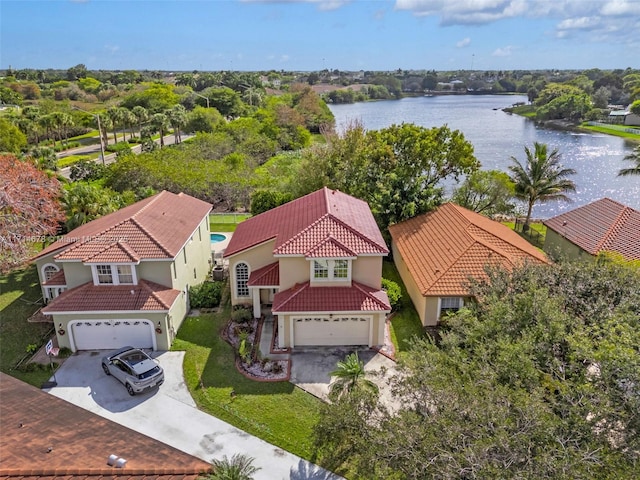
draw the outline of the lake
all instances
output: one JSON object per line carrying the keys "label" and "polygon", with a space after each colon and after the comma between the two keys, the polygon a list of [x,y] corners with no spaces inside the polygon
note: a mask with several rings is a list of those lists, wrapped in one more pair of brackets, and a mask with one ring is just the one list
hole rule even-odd
{"label": "lake", "polygon": [[624,156],[632,152],[634,144],[620,138],[606,135],[578,133],[542,128],[526,118],[506,113],[502,109],[516,102],[527,102],[527,96],[491,95],[473,95],[453,96],[413,97],[396,100],[337,105],[329,106],[335,116],[338,129],[342,130],[351,122],[358,119],[367,129],[374,130],[405,122],[431,128],[446,124],[452,129],[460,130],[474,147],[475,153],[483,168],[507,171],[513,155],[523,164],[525,160],[524,145],[533,148],[534,141],[547,144],[550,151],[556,147],[561,154],[561,164],[578,172],[571,179],[576,183],[577,191],[571,195],[572,203],[556,202],[534,206],[534,217],[548,218],[603,197],[609,197],[640,211],[640,177],[618,177],[617,172],[624,167],[629,167],[632,163],[623,161]]}

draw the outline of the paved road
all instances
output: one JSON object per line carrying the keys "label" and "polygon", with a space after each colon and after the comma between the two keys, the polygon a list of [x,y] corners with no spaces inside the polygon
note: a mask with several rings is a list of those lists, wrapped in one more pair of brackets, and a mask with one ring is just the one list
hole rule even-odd
{"label": "paved road", "polygon": [[106,377],[100,367],[102,353],[92,352],[81,352],[68,358],[56,373],[57,386],[47,390],[52,394],[94,413],[209,462],[215,458],[230,457],[238,453],[244,453],[254,458],[253,464],[261,469],[254,475],[255,480],[345,480],[338,476],[230,425],[197,409],[184,383],[182,372],[183,352],[157,352],[157,358],[165,370],[165,383],[155,391],[130,397],[123,386],[112,377]]}
{"label": "paved road", "polygon": [[[64,151],[57,154],[57,158],[63,158],[72,155],[83,155],[100,152],[100,144],[96,145],[90,145]],[[107,165],[116,161],[116,153],[109,153],[105,155],[104,162]],[[176,142],[175,136],[172,134],[164,137],[164,145],[174,145]],[[60,169],[59,173],[66,178],[70,178],[71,167],[67,167]],[[136,154],[141,153],[141,144],[132,146],[131,151]],[[194,137],[194,135],[183,134],[181,138],[184,141],[190,138]],[[158,144],[160,144],[160,138],[153,141]],[[94,162],[100,162],[100,158],[96,158]]]}

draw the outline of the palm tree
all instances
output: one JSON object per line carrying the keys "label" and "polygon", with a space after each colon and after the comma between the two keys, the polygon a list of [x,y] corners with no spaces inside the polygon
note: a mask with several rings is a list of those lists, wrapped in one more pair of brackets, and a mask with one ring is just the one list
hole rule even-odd
{"label": "palm tree", "polygon": [[117,107],[109,107],[106,112],[107,115],[111,121],[113,132],[114,139],[114,143],[118,143],[117,136],[117,130],[118,126],[122,121],[122,112],[121,108]]}
{"label": "palm tree", "polygon": [[343,394],[352,392],[357,389],[361,389],[375,393],[379,392],[376,384],[366,378],[366,372],[364,368],[364,362],[359,359],[357,352],[347,355],[346,359],[337,363],[337,368],[330,374],[336,378],[330,387],[330,394],[339,399]]}
{"label": "palm tree", "polygon": [[142,106],[134,106],[132,110],[133,115],[137,118],[138,130],[140,139],[142,139],[142,124],[149,120],[149,114],[146,108]]}
{"label": "palm tree", "polygon": [[181,129],[186,125],[187,121],[187,112],[185,108],[181,105],[176,105],[169,109],[166,113],[170,123],[174,131],[174,136],[175,140],[174,143],[181,143]]}
{"label": "palm tree", "polygon": [[213,460],[212,463],[214,473],[209,476],[209,480],[252,480],[254,475],[260,468],[252,465],[253,460],[254,459],[244,454],[235,454],[230,460],[225,456],[220,460]]}
{"label": "palm tree", "polygon": [[164,147],[164,137],[165,133],[170,127],[169,118],[163,113],[156,113],[151,117],[150,122],[153,127],[155,131],[159,132],[160,136],[160,148]]}
{"label": "palm tree", "polygon": [[636,146],[633,152],[624,157],[624,160],[633,162],[636,164],[633,166],[628,168],[624,168],[619,171],[618,176],[623,176],[640,175],[640,146]]}
{"label": "palm tree", "polygon": [[513,164],[508,167],[512,171],[511,179],[515,184],[515,194],[517,198],[526,202],[528,207],[524,226],[528,227],[534,205],[539,202],[543,203],[554,200],[572,201],[564,193],[576,191],[575,183],[566,177],[577,172],[572,169],[564,168],[560,163],[560,154],[556,148],[547,156],[547,145],[535,142],[533,152],[525,145],[526,165],[521,164],[515,157],[511,157]]}

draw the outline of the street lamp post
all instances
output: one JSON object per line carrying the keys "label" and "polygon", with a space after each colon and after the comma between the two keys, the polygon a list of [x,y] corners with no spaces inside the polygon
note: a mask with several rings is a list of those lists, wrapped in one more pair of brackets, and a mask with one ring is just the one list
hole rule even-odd
{"label": "street lamp post", "polygon": [[209,98],[203,95],[199,94],[195,92],[191,92],[195,95],[206,100],[207,109],[208,108],[210,108],[209,99]]}
{"label": "street lamp post", "polygon": [[97,121],[97,124],[99,132],[100,145],[101,153],[101,157],[103,165],[105,165],[105,149],[101,126],[100,118],[99,114],[95,114],[91,112],[85,110],[76,106],[73,106],[72,108],[89,114],[95,117]]}

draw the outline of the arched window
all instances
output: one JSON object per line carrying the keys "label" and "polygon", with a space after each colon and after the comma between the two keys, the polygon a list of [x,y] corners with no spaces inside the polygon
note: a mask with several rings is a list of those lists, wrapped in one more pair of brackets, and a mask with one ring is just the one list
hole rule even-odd
{"label": "arched window", "polygon": [[49,264],[43,267],[43,277],[45,282],[50,280],[59,270],[60,269],[56,266],[51,264]]}
{"label": "arched window", "polygon": [[247,285],[248,280],[249,276],[249,269],[247,263],[238,263],[235,267],[236,297],[249,297],[249,289]]}

